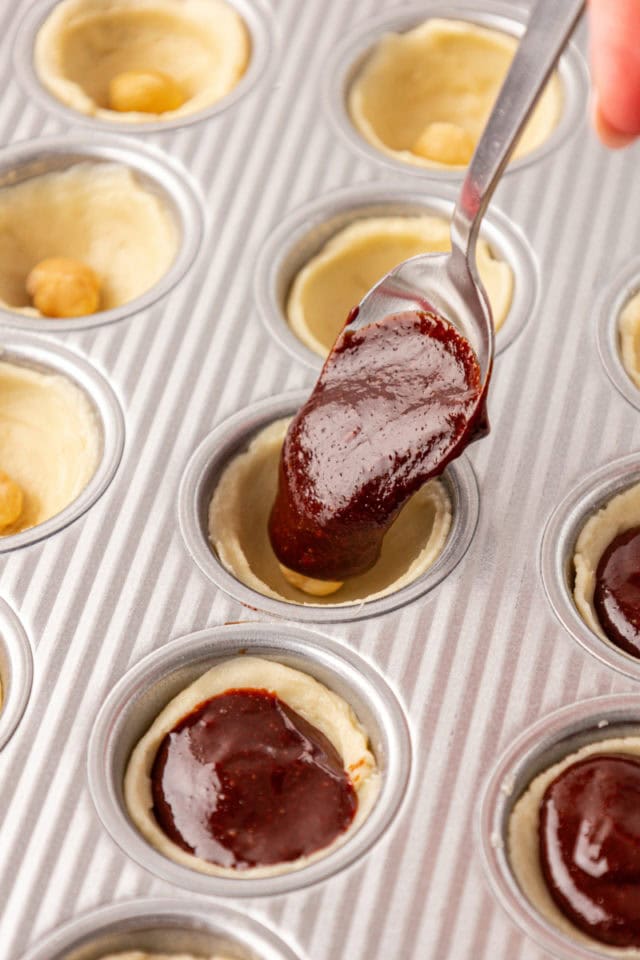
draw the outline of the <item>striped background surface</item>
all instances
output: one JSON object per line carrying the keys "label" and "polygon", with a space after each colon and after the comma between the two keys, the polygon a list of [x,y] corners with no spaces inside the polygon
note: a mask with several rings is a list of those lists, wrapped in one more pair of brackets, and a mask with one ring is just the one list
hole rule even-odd
{"label": "striped background surface", "polygon": [[[80,521],[46,541],[0,558],[0,593],[19,613],[35,649],[35,683],[26,716],[0,759],[0,956],[10,960],[61,922],[101,904],[152,894],[189,897],[134,865],[105,834],[93,809],[85,778],[86,741],[98,707],[126,668],[170,639],[200,628],[246,617],[248,612],[207,583],[187,555],[176,524],[176,492],[188,456],[215,424],[254,400],[314,381],[265,334],[252,300],[252,269],[262,241],[287,211],[335,187],[366,182],[407,183],[375,163],[359,159],[334,134],[321,105],[326,63],[337,37],[381,10],[381,0],[273,0],[273,16],[280,40],[277,69],[236,107],[216,119],[177,132],[145,136],[181,160],[201,185],[209,227],[199,261],[173,293],[146,313],[96,331],[60,336],[60,340],[86,354],[111,382],[126,412],[127,441],[123,462],[107,493]],[[387,836],[361,863],[314,889],[241,905],[274,926],[307,958],[363,960],[541,960],[541,952],[517,932],[492,899],[481,872],[472,829],[479,788],[496,754],[523,728],[557,706],[598,694],[636,688],[590,658],[560,629],[546,602],[538,570],[539,539],[549,511],[575,483],[601,464],[636,449],[640,436],[637,413],[613,390],[596,352],[594,299],[614,271],[640,252],[638,148],[613,155],[596,143],[585,122],[558,150],[506,179],[494,202],[525,231],[539,264],[542,297],[524,332],[497,361],[490,405],[493,433],[469,451],[481,488],[481,522],[467,557],[431,599],[374,621],[324,629],[371,660],[394,687],[406,709],[415,745],[412,792]],[[11,74],[11,25],[25,5],[4,0],[0,10],[0,142],[65,132],[68,127],[27,100]]]}

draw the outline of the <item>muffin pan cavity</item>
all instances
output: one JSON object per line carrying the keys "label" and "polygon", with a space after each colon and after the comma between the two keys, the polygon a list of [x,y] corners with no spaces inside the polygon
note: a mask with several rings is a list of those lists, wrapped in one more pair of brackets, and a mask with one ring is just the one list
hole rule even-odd
{"label": "muffin pan cavity", "polygon": [[[19,143],[0,150],[0,249],[5,246],[4,267],[0,266],[0,319],[5,326],[51,333],[82,329],[113,322],[145,309],[166,294],[185,274],[197,254],[203,234],[204,215],[199,190],[181,164],[145,144],[133,146],[124,138],[95,134],[91,138],[53,137]],[[61,257],[81,261],[94,270],[101,285],[101,302],[96,312],[74,317],[41,316],[32,306],[27,291],[27,276],[39,261]]]}
{"label": "muffin pan cavity", "polygon": [[[260,401],[226,420],[204,440],[187,465],[179,493],[179,521],[187,548],[204,574],[228,594],[253,609],[259,609],[279,617],[312,622],[348,622],[386,613],[430,592],[451,573],[466,552],[475,531],[479,508],[479,497],[473,469],[464,455],[455,461],[428,492],[426,484],[409,503],[387,535],[380,562],[367,573],[346,584],[338,593],[320,599],[287,588],[268,544],[266,525],[277,474],[277,446],[267,460],[259,447],[260,467],[254,479],[251,473],[243,478],[246,490],[255,489],[238,533],[239,551],[234,543],[233,552],[249,562],[251,585],[240,579],[223,564],[212,544],[217,538],[216,512],[211,505],[225,471],[236,457],[248,451],[253,463],[254,439],[279,421],[284,431],[286,422],[307,399],[308,392],[295,392]],[[261,592],[264,583],[269,590]]]}
{"label": "muffin pan cavity", "polygon": [[[405,6],[393,16],[387,15],[371,20],[349,35],[336,48],[326,71],[328,79],[326,98],[330,115],[337,129],[349,145],[369,158],[391,167],[397,172],[435,178],[461,178],[474,146],[473,136],[464,146],[464,158],[456,162],[433,162],[416,155],[405,138],[404,131],[395,129],[402,110],[391,103],[388,92],[407,80],[415,66],[403,63],[401,71],[392,70],[393,76],[385,81],[381,73],[375,81],[367,80],[368,97],[379,97],[386,119],[378,132],[358,106],[359,124],[368,131],[366,137],[356,125],[351,113],[361,97],[354,97],[354,92],[375,56],[379,61],[379,44],[390,34],[405,34],[429,20],[447,21],[442,26],[455,33],[470,24],[472,29],[490,30],[517,37],[523,33],[525,17],[512,6],[490,1],[446,4],[437,1],[427,4]],[[587,94],[586,70],[581,55],[571,44],[559,63],[552,107],[553,116],[538,138],[534,138],[531,151],[514,160],[510,169],[517,169],[554,149],[576,125],[584,111]],[[446,97],[433,113],[433,126],[439,126],[438,134],[456,118],[449,114]],[[459,96],[459,63],[453,59],[451,67],[455,72],[449,98]],[[474,103],[476,83],[483,88],[488,80],[484,77],[473,81],[463,103]],[[395,40],[393,54],[389,48],[385,53],[386,69],[400,53],[400,44]],[[435,47],[441,52],[449,49],[450,41],[446,40]],[[470,135],[456,122],[454,133]],[[485,57],[481,55],[479,62],[483,74]],[[417,126],[410,140],[416,139],[419,131]],[[560,116],[556,118],[554,113],[559,105]],[[380,73],[383,68],[378,64],[375,72]],[[418,63],[425,59],[421,53]]]}
{"label": "muffin pan cavity", "polygon": [[0,750],[6,745],[16,729],[24,712],[31,692],[33,669],[33,660],[30,643],[21,622],[6,602],[0,599]]}
{"label": "muffin pan cavity", "polygon": [[532,781],[541,773],[590,744],[626,737],[640,738],[640,697],[633,694],[617,694],[612,696],[599,697],[566,706],[540,720],[519,736],[501,756],[489,777],[482,794],[478,820],[480,848],[487,877],[495,895],[512,920],[546,952],[559,960],[596,960],[613,956],[638,956],[637,951],[628,952],[587,941],[577,930],[575,935],[560,929],[534,905],[518,883],[511,860],[509,844],[510,821],[515,805]]}
{"label": "muffin pan cavity", "polygon": [[[327,878],[360,858],[382,835],[390,825],[407,790],[411,761],[411,745],[403,711],[386,683],[361,657],[326,637],[320,637],[294,626],[252,623],[241,623],[203,630],[172,642],[145,658],[122,678],[105,702],[97,718],[90,740],[88,766],[90,788],[102,823],[125,852],[146,869],[168,881],[194,892],[222,896],[257,896],[283,893]],[[306,673],[343,698],[349,704],[369,738],[381,780],[375,805],[357,829],[347,830],[342,841],[323,856],[301,869],[271,877],[209,876],[167,858],[142,837],[130,819],[124,798],[123,781],[131,752],[165,704],[214,665],[244,654],[272,660]]]}
{"label": "muffin pan cavity", "polygon": [[0,344],[0,362],[53,378],[62,378],[74,387],[73,396],[79,391],[93,435],[91,441],[96,453],[95,464],[85,486],[63,509],[36,525],[0,537],[0,553],[10,551],[44,539],[67,526],[88,510],[105,491],[113,478],[120,461],[124,444],[124,422],[121,407],[113,391],[101,374],[85,359],[71,350],[29,334],[11,333],[4,335]]}
{"label": "muffin pan cavity", "polygon": [[160,954],[191,954],[197,957],[222,957],[226,960],[299,960],[298,955],[269,929],[248,915],[208,901],[168,899],[141,899],[101,908],[77,918],[56,930],[24,955],[20,960],[101,960],[105,956],[133,951]]}
{"label": "muffin pan cavity", "polygon": [[640,258],[636,258],[617,273],[602,293],[596,308],[598,347],[603,365],[610,380],[622,396],[636,409],[640,409]]}
{"label": "muffin pan cavity", "polygon": [[[367,222],[386,220],[399,239],[369,245],[371,263],[383,262],[386,269],[392,268],[387,251],[396,243],[402,257],[415,254],[416,248],[402,234],[402,222],[416,218],[437,218],[437,223],[428,228],[435,249],[441,249],[448,236],[444,223],[449,221],[455,205],[455,191],[445,184],[431,186],[427,195],[415,190],[388,185],[356,186],[336,191],[299,209],[283,220],[266,241],[257,264],[254,292],[263,321],[270,335],[297,360],[314,369],[320,370],[324,359],[319,351],[331,344],[349,311],[368,290],[357,288],[364,278],[358,276],[356,253],[348,250],[333,256],[331,264],[320,269],[337,272],[341,270],[351,279],[345,288],[357,298],[352,304],[347,296],[327,325],[309,320],[305,343],[292,328],[289,317],[292,288],[301,271],[329,245],[338,234],[350,229],[367,229]],[[514,341],[534,312],[537,298],[537,269],[532,251],[518,228],[493,206],[483,221],[481,239],[486,243],[481,268],[486,264],[495,294],[493,303],[501,320],[496,339],[496,352],[501,352]],[[367,265],[365,272],[367,283],[381,279]],[[355,241],[355,249],[368,249],[360,239]],[[322,277],[312,281],[319,288]],[[498,272],[504,264],[504,277]],[[307,297],[311,296],[307,280]]]}

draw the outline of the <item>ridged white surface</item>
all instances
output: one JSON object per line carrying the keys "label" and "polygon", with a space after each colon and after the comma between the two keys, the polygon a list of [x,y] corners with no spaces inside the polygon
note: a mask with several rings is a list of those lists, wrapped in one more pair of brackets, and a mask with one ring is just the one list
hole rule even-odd
{"label": "ridged white surface", "polygon": [[[88,356],[112,383],[124,406],[128,439],[122,466],[105,496],[79,522],[48,540],[0,559],[0,593],[18,612],[35,647],[35,684],[26,716],[0,759],[0,957],[13,960],[48,930],[94,906],[145,894],[190,895],[154,879],[127,859],[104,832],[92,807],[85,779],[86,743],[93,719],[106,693],[129,666],[170,639],[202,627],[255,616],[214,589],[190,562],[176,524],[176,490],[188,456],[215,424],[252,401],[313,380],[269,340],[256,313],[251,292],[252,268],[262,240],[286,212],[334,187],[371,181],[406,182],[375,164],[358,159],[335,136],[321,107],[327,57],[345,31],[381,12],[380,0],[273,0],[273,17],[281,40],[271,77],[227,113],[179,132],[145,136],[183,162],[201,184],[209,226],[198,263],[170,296],[145,313],[107,328],[60,338]],[[639,148],[613,155],[597,144],[585,122],[558,150],[504,180],[495,202],[525,231],[539,263],[541,286],[539,306],[522,335],[497,361],[490,405],[493,433],[469,452],[481,487],[481,522],[466,559],[430,600],[372,622],[328,628],[333,635],[363,652],[390,681],[406,706],[416,748],[411,791],[400,817],[383,841],[360,864],[315,889],[246,905],[312,960],[541,960],[541,951],[520,935],[495,904],[483,879],[472,832],[478,791],[497,752],[528,724],[559,705],[597,694],[636,688],[581,652],[555,621],[544,596],[538,569],[539,539],[549,511],[579,479],[609,460],[636,449],[640,436],[639,418],[608,382],[596,352],[594,299],[613,272],[638,252],[637,212],[640,207]],[[5,1],[0,11],[0,140],[5,143],[69,129],[26,98],[11,74],[11,25],[26,5]]]}

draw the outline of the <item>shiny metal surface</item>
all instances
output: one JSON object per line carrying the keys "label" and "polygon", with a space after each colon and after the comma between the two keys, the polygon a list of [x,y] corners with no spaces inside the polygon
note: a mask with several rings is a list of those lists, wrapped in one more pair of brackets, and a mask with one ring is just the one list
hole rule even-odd
{"label": "shiny metal surface", "polygon": [[[304,888],[334,875],[362,857],[388,828],[407,792],[411,762],[411,744],[403,711],[390,688],[363,658],[327,637],[287,624],[277,625],[246,622],[211,628],[176,640],[147,657],[126,674],[109,695],[96,720],[88,747],[88,772],[93,801],[106,828],[124,851],[144,868],[188,891],[215,896],[242,897],[272,896]],[[125,807],[122,789],[126,764],[132,749],[170,699],[217,663],[243,653],[269,658],[307,673],[344,698],[352,707],[367,732],[382,776],[380,793],[372,812],[355,833],[346,835],[345,842],[319,860],[302,869],[268,878],[216,877],[199,873],[166,858],[143,839],[130,821]]]}
{"label": "shiny metal surface", "polygon": [[33,675],[33,656],[28,638],[20,621],[9,605],[4,600],[0,601],[0,750],[7,743],[17,727],[27,705],[31,690]]}
{"label": "shiny metal surface", "polygon": [[298,604],[265,596],[240,581],[222,565],[210,543],[208,518],[210,501],[221,474],[233,456],[247,448],[255,434],[272,422],[295,413],[306,399],[306,391],[272,397],[240,411],[221,424],[202,441],[187,465],[178,496],[179,523],[187,549],[204,574],[223,590],[252,610],[260,610],[277,617],[298,621],[324,623],[357,621],[387,613],[428,594],[452,573],[465,554],[472,540],[477,524],[479,508],[478,487],[468,458],[462,456],[450,465],[443,475],[452,502],[453,512],[452,526],[442,552],[433,565],[415,581],[387,596],[359,603],[339,604]]}

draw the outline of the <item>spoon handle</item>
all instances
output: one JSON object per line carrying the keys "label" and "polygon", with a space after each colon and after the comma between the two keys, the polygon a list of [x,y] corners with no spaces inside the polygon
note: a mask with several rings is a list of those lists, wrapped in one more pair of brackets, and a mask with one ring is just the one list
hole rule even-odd
{"label": "spoon handle", "polygon": [[530,16],[529,22],[467,171],[458,200],[451,225],[452,246],[459,249],[467,259],[472,258],[482,217],[519,137],[585,6],[585,0],[538,0]]}

